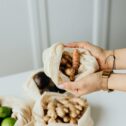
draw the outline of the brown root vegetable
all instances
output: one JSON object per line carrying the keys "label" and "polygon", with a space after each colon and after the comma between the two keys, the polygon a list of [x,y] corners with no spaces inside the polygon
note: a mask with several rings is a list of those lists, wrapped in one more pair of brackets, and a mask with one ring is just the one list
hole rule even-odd
{"label": "brown root vegetable", "polygon": [[87,101],[80,98],[74,97],[76,98],[71,98],[70,100],[71,102],[76,103],[84,107],[87,106]]}
{"label": "brown root vegetable", "polygon": [[48,121],[48,123],[56,123],[56,119],[52,118],[51,117]]}
{"label": "brown root vegetable", "polygon": [[71,111],[70,116],[70,117],[75,118],[77,117],[77,115],[76,111]]}
{"label": "brown root vegetable", "polygon": [[65,51],[63,53],[63,57],[65,55],[69,55],[69,52]]}
{"label": "brown root vegetable", "polygon": [[75,79],[75,69],[71,68],[67,68],[65,71],[66,75],[68,75],[69,76],[71,81],[74,81]]}
{"label": "brown root vegetable", "polygon": [[71,124],[77,124],[77,119],[75,118],[71,118],[70,121]]}
{"label": "brown root vegetable", "polygon": [[61,101],[60,101],[64,106],[70,110],[70,112],[69,112],[71,117],[75,118],[77,116],[76,109],[72,103],[71,103],[67,100],[63,100]]}
{"label": "brown root vegetable", "polygon": [[77,97],[73,97],[71,94],[70,96],[60,97],[52,98],[51,100],[51,96],[49,99],[48,97],[48,103],[44,108],[44,115],[43,120],[46,124],[53,123],[68,123],[77,124],[78,121],[82,116],[86,109],[88,104],[87,105],[87,101]]}
{"label": "brown root vegetable", "polygon": [[64,116],[63,121],[66,123],[70,122],[70,117],[68,116]]}
{"label": "brown root vegetable", "polygon": [[69,113],[69,109],[65,107],[63,109],[65,113]]}
{"label": "brown root vegetable", "polygon": [[81,111],[80,113],[80,110],[76,110],[76,114],[79,115],[80,115]]}
{"label": "brown root vegetable", "polygon": [[75,71],[75,70],[71,68],[67,68],[65,71],[66,75],[70,76],[73,75],[74,75]]}
{"label": "brown root vegetable", "polygon": [[72,63],[71,65],[68,61],[68,63],[66,63],[66,67],[69,68],[73,67],[72,66]]}
{"label": "brown root vegetable", "polygon": [[47,106],[47,111],[48,109],[47,114],[47,115],[52,118],[56,119],[57,117],[56,110],[55,112],[57,101],[55,99],[50,101],[49,102]]}
{"label": "brown root vegetable", "polygon": [[70,81],[74,81],[75,80],[75,76],[70,76]]}
{"label": "brown root vegetable", "polygon": [[61,123],[63,122],[61,118],[57,118],[56,121],[56,122]]}
{"label": "brown root vegetable", "polygon": [[75,104],[75,108],[81,111],[83,110],[83,107],[80,105]]}
{"label": "brown root vegetable", "polygon": [[62,99],[58,101],[66,107],[68,107],[69,101],[65,99]]}
{"label": "brown root vegetable", "polygon": [[70,52],[64,51],[62,57],[66,59],[68,62],[72,64],[72,58],[69,53]]}
{"label": "brown root vegetable", "polygon": [[61,63],[62,65],[66,65],[67,63],[67,58],[66,60],[63,56],[61,59]]}
{"label": "brown root vegetable", "polygon": [[50,101],[47,106],[47,109],[55,109],[55,108],[57,104],[57,102],[54,98],[54,100]]}
{"label": "brown root vegetable", "polygon": [[46,116],[43,117],[43,119],[47,124],[50,118],[47,114]]}
{"label": "brown root vegetable", "polygon": [[73,52],[73,68],[75,69],[76,73],[78,73],[78,69],[80,64],[80,55],[77,49],[76,48]]}
{"label": "brown root vegetable", "polygon": [[63,118],[65,116],[65,112],[62,106],[59,106],[56,108],[56,112],[59,117]]}
{"label": "brown root vegetable", "polygon": [[65,51],[63,53],[61,60],[60,66],[60,70],[69,77],[71,81],[74,81],[75,80],[75,76],[78,72],[78,70],[80,63],[80,55],[77,49],[76,48],[73,52],[73,57],[70,56],[69,52]]}
{"label": "brown root vegetable", "polygon": [[54,119],[58,118],[57,117],[57,113],[56,115],[55,109],[48,109],[47,114],[48,116]]}

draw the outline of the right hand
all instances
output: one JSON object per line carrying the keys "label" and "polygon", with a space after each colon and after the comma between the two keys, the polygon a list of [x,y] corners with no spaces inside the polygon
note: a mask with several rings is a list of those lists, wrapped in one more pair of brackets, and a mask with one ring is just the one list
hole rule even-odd
{"label": "right hand", "polygon": [[97,91],[104,89],[107,89],[108,85],[107,86],[107,81],[106,77],[104,80],[102,76],[102,71],[94,73],[93,73],[84,77],[80,80],[76,81],[65,82],[61,84],[58,86],[60,89],[64,89],[69,92],[77,96],[82,96],[82,95],[91,93]]}
{"label": "right hand", "polygon": [[113,63],[113,61],[106,59],[110,56],[113,55],[113,52],[109,50],[106,50],[90,43],[86,41],[82,41],[80,42],[74,42],[66,44],[65,43],[65,47],[76,48],[84,48],[88,50],[97,60],[100,68],[100,70],[108,70],[112,69]]}

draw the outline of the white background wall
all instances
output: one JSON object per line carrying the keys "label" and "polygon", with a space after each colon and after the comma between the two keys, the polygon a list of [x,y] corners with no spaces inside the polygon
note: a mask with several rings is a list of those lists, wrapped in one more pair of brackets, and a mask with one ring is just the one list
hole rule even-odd
{"label": "white background wall", "polygon": [[0,0],[0,76],[14,73],[31,69],[33,68],[32,58],[31,42],[30,30],[28,9],[27,1],[25,0]]}
{"label": "white background wall", "polygon": [[110,49],[121,48],[122,48],[126,47],[126,0],[112,0],[111,3],[110,19],[109,37],[109,41],[108,46]]}
{"label": "white background wall", "polygon": [[41,53],[43,49],[56,42],[67,42],[77,40],[86,40],[90,41],[95,44],[99,45],[103,47],[113,49],[117,48],[126,47],[126,13],[125,15],[126,9],[126,0],[0,0],[0,76],[3,76],[17,73],[34,69],[42,66],[41,57]]}

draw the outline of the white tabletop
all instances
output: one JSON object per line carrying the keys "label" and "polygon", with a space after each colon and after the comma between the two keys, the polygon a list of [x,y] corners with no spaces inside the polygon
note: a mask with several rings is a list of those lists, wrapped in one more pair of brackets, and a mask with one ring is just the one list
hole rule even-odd
{"label": "white tabletop", "polygon": [[[87,95],[87,98],[91,106],[92,114],[93,119],[95,123],[95,126],[126,126],[126,93],[124,92],[117,92],[109,93],[101,91],[101,92],[94,93]],[[11,76],[0,78],[0,95],[9,95],[21,97],[25,96],[25,94],[23,94],[22,85],[26,80],[30,73],[31,72],[25,72],[27,73],[23,73]]]}

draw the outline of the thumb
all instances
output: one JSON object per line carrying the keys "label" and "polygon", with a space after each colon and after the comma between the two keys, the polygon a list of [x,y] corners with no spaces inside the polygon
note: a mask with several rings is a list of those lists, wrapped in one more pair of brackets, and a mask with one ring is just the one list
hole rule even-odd
{"label": "thumb", "polygon": [[83,42],[74,42],[68,43],[64,45],[65,47],[78,48],[87,48],[88,50],[90,43],[86,41],[81,41]]}
{"label": "thumb", "polygon": [[60,83],[58,87],[61,89],[71,90],[75,90],[73,89],[77,88],[77,83],[73,82],[65,82],[61,84]]}

